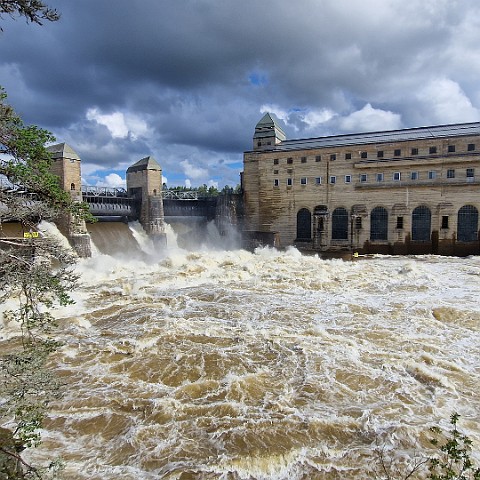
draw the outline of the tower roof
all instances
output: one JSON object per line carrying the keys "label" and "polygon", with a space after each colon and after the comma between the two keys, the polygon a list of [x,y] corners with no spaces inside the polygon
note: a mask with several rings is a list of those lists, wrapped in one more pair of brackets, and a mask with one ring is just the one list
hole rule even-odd
{"label": "tower roof", "polygon": [[72,147],[65,143],[60,143],[58,144],[51,145],[47,147],[46,146],[46,150],[51,153],[54,159],[59,158],[63,158],[74,159],[80,161],[79,155],[74,151]]}
{"label": "tower roof", "polygon": [[279,121],[277,117],[273,113],[267,112],[257,124],[256,127],[274,126],[274,125],[279,123]]}
{"label": "tower roof", "polygon": [[286,139],[286,135],[280,125],[280,120],[273,113],[267,112],[257,124],[255,130],[254,139],[259,138],[264,138],[272,136],[276,136],[278,139],[282,141]]}
{"label": "tower roof", "polygon": [[148,170],[155,170],[160,171],[162,170],[160,166],[156,160],[151,156],[147,156],[138,161],[127,169],[127,173],[130,172],[130,173],[139,171]]}

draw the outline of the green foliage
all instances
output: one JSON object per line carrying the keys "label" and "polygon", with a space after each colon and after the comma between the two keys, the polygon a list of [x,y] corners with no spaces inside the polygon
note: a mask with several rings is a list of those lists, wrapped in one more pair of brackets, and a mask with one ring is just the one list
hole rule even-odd
{"label": "green foliage", "polygon": [[458,431],[457,424],[460,417],[457,413],[453,413],[450,418],[451,429],[446,436],[439,427],[432,427],[430,431],[436,435],[430,440],[433,445],[439,448],[440,453],[429,460],[429,474],[428,479],[433,480],[480,480],[480,467],[475,466],[474,462],[471,456],[472,442],[470,438]]}
{"label": "green foliage", "polygon": [[25,17],[28,22],[35,23],[41,25],[43,20],[52,21],[57,21],[60,17],[59,13],[54,9],[49,8],[43,1],[39,0],[0,0],[0,18],[3,14],[7,14],[12,17],[21,16]]}
{"label": "green foliage", "polygon": [[[43,239],[39,242],[33,239],[28,244],[12,245],[11,250],[0,250],[0,303],[15,300],[16,307],[3,311],[3,321],[10,326],[18,325],[17,336],[3,343],[0,359],[0,423],[8,427],[12,434],[10,444],[0,447],[5,459],[4,463],[0,454],[0,469],[9,467],[11,459],[17,459],[18,476],[10,476],[5,478],[30,478],[26,475],[29,471],[33,478],[41,478],[38,469],[24,463],[19,454],[24,448],[36,446],[40,443],[40,430],[50,403],[61,395],[61,386],[54,374],[48,367],[49,357],[60,345],[55,337],[56,322],[50,310],[57,305],[66,305],[73,302],[67,293],[76,286],[77,277],[71,269],[75,258],[54,241]],[[51,469],[57,469],[57,464],[53,463]]]}
{"label": "green foliage", "polygon": [[[0,160],[0,175],[4,176],[12,187],[21,188],[26,190],[43,204],[44,217],[50,217],[60,210],[78,211],[78,206],[74,205],[69,194],[61,189],[57,177],[50,172],[52,159],[45,147],[46,143],[52,142],[56,139],[47,131],[34,126],[25,126],[10,106],[6,104],[7,97],[5,91],[0,88],[0,152],[3,156]],[[19,199],[17,195],[7,194],[3,189],[0,193],[0,200],[11,209]],[[24,217],[18,220],[27,221],[31,216],[30,212],[26,211]]]}
{"label": "green foliage", "polygon": [[475,465],[472,456],[472,442],[470,438],[458,430],[457,424],[460,417],[457,413],[453,413],[450,418],[451,430],[445,433],[438,427],[432,427],[429,431],[435,435],[430,439],[430,443],[437,451],[431,456],[421,453],[415,448],[414,453],[398,460],[398,446],[388,453],[384,447],[376,449],[377,460],[375,470],[375,478],[379,480],[412,480],[417,479],[440,480],[480,480],[480,467]]}
{"label": "green foliage", "polygon": [[[56,336],[56,323],[51,310],[57,306],[73,303],[68,293],[76,286],[77,278],[72,269],[76,257],[54,240],[42,238],[4,240],[0,252],[0,299],[3,320],[16,334],[0,344],[0,479],[46,478],[58,470],[58,463],[53,463],[43,471],[24,462],[20,454],[24,448],[37,446],[40,441],[40,431],[50,403],[61,395],[61,386],[48,366],[50,356],[59,346]],[[8,188],[0,188],[0,202],[8,208],[0,210],[0,223],[14,218],[22,224],[26,230],[35,228],[37,222],[43,219],[52,219],[62,212],[85,216],[85,208],[72,202],[70,195],[60,188],[57,177],[50,172],[51,158],[44,144],[55,140],[49,132],[33,126],[25,126],[6,101],[5,91],[1,90],[0,95],[0,167],[0,173],[7,182]],[[16,190],[29,191],[27,196],[18,194]]]}

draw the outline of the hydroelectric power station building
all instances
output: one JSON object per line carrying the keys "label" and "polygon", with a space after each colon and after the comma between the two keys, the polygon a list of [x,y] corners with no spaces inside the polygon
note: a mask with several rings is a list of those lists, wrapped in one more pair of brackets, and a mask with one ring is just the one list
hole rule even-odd
{"label": "hydroelectric power station building", "polygon": [[244,153],[244,170],[242,178],[245,229],[259,236],[274,236],[279,246],[294,245],[317,252],[351,250],[362,253],[463,255],[480,254],[478,216],[480,205],[480,122],[292,140],[288,140],[276,117],[268,112],[256,125],[253,141],[253,149]]}

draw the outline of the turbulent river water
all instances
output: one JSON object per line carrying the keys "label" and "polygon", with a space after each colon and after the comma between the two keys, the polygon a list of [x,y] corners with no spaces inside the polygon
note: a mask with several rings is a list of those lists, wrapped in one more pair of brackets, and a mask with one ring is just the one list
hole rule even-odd
{"label": "turbulent river water", "polygon": [[[399,463],[428,446],[428,428],[433,425],[446,426],[453,410],[461,414],[460,427],[480,447],[480,257],[460,258],[436,257],[375,257],[356,261],[324,260],[291,249],[282,252],[267,248],[250,253],[241,249],[203,248],[191,252],[178,248],[171,233],[167,249],[157,252],[137,227],[107,226],[93,234],[96,244],[104,246],[90,259],[80,260],[81,287],[74,295],[76,305],[58,310],[64,345],[52,362],[67,385],[64,397],[52,408],[43,436],[44,444],[31,454],[39,460],[61,455],[66,464],[64,475],[66,479],[249,479],[372,479],[377,462],[374,450],[382,447],[386,455]],[[109,254],[102,253],[126,234],[141,247],[133,254],[126,243]]]}

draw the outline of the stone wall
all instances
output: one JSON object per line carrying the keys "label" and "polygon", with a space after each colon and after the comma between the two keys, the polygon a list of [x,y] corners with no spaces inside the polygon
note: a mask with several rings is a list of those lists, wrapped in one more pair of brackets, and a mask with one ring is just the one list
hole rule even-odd
{"label": "stone wall", "polygon": [[[243,188],[244,192],[246,229],[251,231],[277,232],[281,246],[296,244],[302,247],[317,250],[333,250],[352,249],[369,253],[421,253],[466,254],[479,253],[478,226],[476,239],[465,242],[458,242],[458,213],[463,206],[471,206],[480,211],[480,135],[472,135],[367,144],[297,149],[246,152],[244,156]],[[412,224],[414,210],[418,207],[427,207],[431,214],[430,236],[428,240],[417,241],[418,231]],[[332,231],[334,213],[338,208],[347,210],[348,238],[336,238]],[[384,208],[388,216],[386,238],[375,238],[376,225],[372,225],[372,211],[379,207]],[[309,237],[299,226],[302,221],[301,214],[308,222],[308,213],[311,217]]]}

